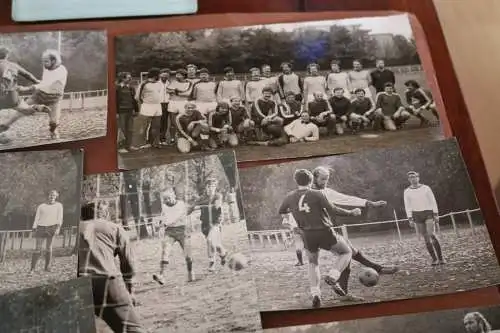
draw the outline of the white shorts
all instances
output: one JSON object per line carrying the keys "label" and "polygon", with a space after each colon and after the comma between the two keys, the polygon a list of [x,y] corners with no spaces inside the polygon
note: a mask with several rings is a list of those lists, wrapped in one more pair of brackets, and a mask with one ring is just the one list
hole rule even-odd
{"label": "white shorts", "polygon": [[197,105],[198,111],[204,115],[206,115],[210,112],[215,110],[217,106],[217,102],[196,102],[195,104]]}
{"label": "white shorts", "polygon": [[162,115],[162,111],[161,104],[142,104],[140,108],[140,110],[139,114],[145,116],[151,117],[160,116]]}
{"label": "white shorts", "polygon": [[180,113],[184,111],[185,110],[185,106],[188,101],[186,100],[177,100],[173,101],[171,100],[168,105],[168,112],[173,113]]}

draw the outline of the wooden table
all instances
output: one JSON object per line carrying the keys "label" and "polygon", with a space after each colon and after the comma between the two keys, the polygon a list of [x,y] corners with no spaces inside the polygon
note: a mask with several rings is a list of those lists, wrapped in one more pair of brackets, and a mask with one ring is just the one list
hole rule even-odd
{"label": "wooden table", "polygon": [[[241,12],[245,13],[258,12],[286,12],[335,10],[340,11],[349,11],[353,10],[365,12],[377,10],[390,11],[406,11],[414,14],[421,24],[429,46],[434,68],[439,68],[436,75],[447,112],[446,116],[449,124],[449,133],[457,137],[467,165],[497,253],[500,254],[500,219],[476,136],[452,64],[435,8],[432,0],[253,0],[245,1],[223,0],[199,0],[199,14]],[[496,287],[492,288],[456,294],[341,308],[267,313],[262,315],[264,328],[338,320],[436,310],[441,309],[495,304],[500,303],[500,296]],[[112,20],[97,22],[80,22],[53,24],[46,24],[36,27],[36,30],[58,29],[107,28],[110,36],[110,51],[109,82],[114,80],[113,48],[112,35],[134,31],[134,27],[140,26],[142,31],[153,30],[160,31],[165,29],[165,21],[170,26],[175,25],[182,29],[189,26],[182,17],[168,19],[148,19],[139,21],[121,20]],[[50,147],[55,148],[84,147],[86,151],[85,169],[87,173],[116,171],[116,129],[113,121],[115,112],[111,107],[108,123],[109,129],[107,137],[77,143],[63,144]],[[17,31],[20,27],[10,26],[10,0],[0,0],[0,28],[4,31]],[[114,105],[114,96],[110,96],[110,105]]]}

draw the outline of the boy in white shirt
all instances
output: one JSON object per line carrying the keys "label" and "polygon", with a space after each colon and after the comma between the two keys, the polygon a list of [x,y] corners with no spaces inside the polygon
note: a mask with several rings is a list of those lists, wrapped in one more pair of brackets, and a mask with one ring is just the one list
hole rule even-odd
{"label": "boy in white shirt", "polygon": [[407,173],[410,186],[404,190],[404,204],[408,220],[411,226],[416,228],[417,232],[423,236],[427,249],[433,261],[431,265],[441,265],[445,263],[443,257],[440,243],[435,234],[435,226],[439,221],[437,202],[433,193],[429,186],[420,183],[419,174],[413,170]]}
{"label": "boy in white shirt", "polygon": [[284,131],[288,136],[290,143],[303,142],[311,142],[319,140],[319,127],[310,121],[310,116],[307,112],[303,112],[300,117],[284,127]]}
{"label": "boy in white shirt", "polygon": [[43,251],[42,247],[45,240],[46,245],[45,254],[45,271],[49,272],[52,260],[52,245],[54,237],[59,234],[63,221],[63,205],[59,202],[56,201],[59,195],[56,190],[51,190],[49,194],[47,203],[40,204],[36,211],[35,219],[32,228],[34,237],[36,240],[35,250],[32,256],[31,267],[31,274],[35,271],[38,261],[40,258]]}

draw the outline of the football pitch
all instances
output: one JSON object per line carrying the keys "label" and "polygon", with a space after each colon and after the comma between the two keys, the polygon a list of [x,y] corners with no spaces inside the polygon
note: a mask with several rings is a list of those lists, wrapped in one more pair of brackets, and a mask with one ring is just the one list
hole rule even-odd
{"label": "football pitch", "polygon": [[[370,236],[350,239],[354,246],[360,249],[367,256],[383,264],[400,266],[400,271],[393,275],[381,275],[378,285],[370,288],[363,286],[357,278],[361,267],[357,262],[353,262],[349,288],[351,293],[364,298],[365,302],[338,302],[331,287],[322,282],[322,307],[333,307],[410,298],[456,292],[495,285],[500,281],[500,273],[497,259],[494,254],[486,227],[482,226],[475,228],[474,234],[471,230],[462,230],[458,236],[452,231],[443,231],[440,238],[447,265],[432,267],[423,241],[415,236],[408,236],[401,242],[393,240],[393,236]],[[311,308],[307,261],[304,266],[295,267],[297,261],[294,246],[283,251],[255,250],[252,256],[252,269],[256,281],[261,311],[269,311]],[[326,273],[331,267],[330,262],[336,259],[333,254],[322,251],[320,258],[320,268],[322,273]]]}
{"label": "football pitch", "polygon": [[[196,281],[188,283],[184,257],[179,246],[175,245],[165,277],[166,284],[161,286],[152,279],[153,273],[158,273],[161,250],[160,239],[148,239],[135,242],[134,247],[138,273],[135,280],[135,295],[139,305],[135,308],[144,327],[151,333],[176,333],[199,332],[207,333],[230,332],[256,332],[260,330],[260,319],[257,307],[257,300],[251,267],[235,272],[226,267],[217,266],[216,272],[209,272],[205,237],[198,232],[192,235],[193,257],[193,268],[196,275]],[[248,242],[244,221],[235,224],[223,225],[223,243],[229,252],[240,252],[249,257]],[[99,330],[98,333],[104,333],[106,330]]]}

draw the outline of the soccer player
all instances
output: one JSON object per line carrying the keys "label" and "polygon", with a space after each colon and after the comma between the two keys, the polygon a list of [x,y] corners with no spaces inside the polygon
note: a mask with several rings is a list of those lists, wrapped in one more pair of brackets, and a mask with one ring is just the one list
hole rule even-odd
{"label": "soccer player", "polygon": [[120,153],[125,153],[131,150],[137,150],[132,145],[133,131],[132,133],[133,117],[139,112],[138,108],[138,104],[135,98],[136,91],[130,84],[132,78],[131,73],[119,73],[118,78],[118,82],[116,86],[116,96],[117,112],[118,126],[122,134],[124,139],[118,143]]}
{"label": "soccer player", "polygon": [[184,110],[185,104],[187,103],[192,91],[193,83],[187,79],[187,73],[185,69],[180,69],[176,71],[175,79],[177,80],[173,80],[168,87],[168,92],[170,93],[170,97],[168,109],[170,113],[171,118],[175,121],[176,115]]}
{"label": "soccer player", "polygon": [[283,128],[288,137],[290,143],[303,142],[311,142],[319,140],[319,128],[315,124],[310,121],[310,117],[308,113],[305,112],[300,115],[300,118],[295,120]]}
{"label": "soccer player", "polygon": [[289,91],[284,95],[286,95],[285,99],[282,103],[278,105],[279,113],[280,117],[284,120],[284,124],[285,126],[300,118],[300,117],[303,112],[303,106],[301,102],[296,100],[296,95],[293,91]]}
{"label": "soccer player", "polygon": [[493,331],[491,325],[483,315],[479,312],[470,312],[465,315],[463,321],[465,329],[467,333],[489,333],[500,332],[500,330]]}
{"label": "soccer player", "polygon": [[189,215],[193,212],[194,208],[182,200],[179,200],[174,189],[169,189],[162,193],[161,227],[164,227],[164,235],[162,241],[162,251],[160,265],[160,270],[159,274],[154,274],[153,279],[161,285],[165,285],[164,275],[166,268],[169,264],[169,260],[173,245],[178,243],[183,251],[186,264],[188,278],[188,282],[195,281],[195,276],[193,270],[193,261],[191,251],[191,235],[192,227],[189,220]]}
{"label": "soccer player", "polygon": [[366,128],[370,122],[369,116],[375,111],[375,104],[372,99],[365,96],[365,91],[362,89],[355,89],[355,98],[351,102],[351,110],[349,119],[353,130],[355,132],[362,128]]}
{"label": "soccer player", "polygon": [[432,266],[445,264],[440,243],[435,233],[435,226],[439,221],[438,206],[434,195],[430,187],[420,183],[419,173],[412,171],[407,173],[409,184],[411,185],[404,190],[404,203],[407,217],[411,226],[416,228],[417,232],[423,236],[427,249],[432,259]]}
{"label": "soccer player", "polygon": [[[145,333],[134,308],[135,300],[133,294],[133,278],[135,274],[135,266],[132,245],[127,233],[121,225],[112,222],[107,219],[106,207],[101,204],[96,207],[94,203],[83,205],[81,212],[81,221],[79,226],[78,277],[87,276],[91,277],[95,315],[104,320],[114,333]],[[119,266],[115,261],[116,256],[119,260]]]}
{"label": "soccer player", "polygon": [[438,121],[440,116],[438,115],[435,103],[430,92],[425,90],[421,88],[419,83],[414,80],[409,80],[405,82],[406,91],[405,93],[407,105],[409,105],[409,109],[412,114],[420,119],[422,124],[425,125],[429,123],[429,120],[422,115],[422,111],[427,110],[431,111]]}
{"label": "soccer player", "polygon": [[58,128],[61,114],[61,102],[63,98],[65,88],[67,82],[68,72],[66,68],[62,63],[61,55],[58,51],[49,49],[42,54],[43,72],[41,82],[35,85],[27,87],[19,87],[19,92],[30,92],[33,94],[25,101],[29,105],[33,105],[37,111],[39,105],[45,105],[44,111],[49,113],[49,128],[51,139],[60,139]]}
{"label": "soccer player", "polygon": [[201,79],[197,77],[198,70],[196,65],[192,64],[188,64],[186,67],[187,80],[193,84],[197,83],[197,82]]}
{"label": "soccer player", "polygon": [[351,92],[354,96],[354,91],[357,89],[363,89],[365,92],[365,96],[371,98],[372,94],[370,88],[369,88],[372,83],[370,73],[366,70],[364,70],[360,60],[353,60],[353,69],[348,73],[349,85]]}
{"label": "soccer player", "polygon": [[231,67],[224,67],[224,73],[225,75],[223,80],[218,82],[217,87],[216,96],[217,94],[217,102],[230,102],[231,97],[238,97],[240,100],[240,102],[244,100],[245,94],[244,86],[241,80],[236,79],[235,76],[234,69]]}
{"label": "soccer player", "polygon": [[352,253],[350,246],[341,235],[337,234],[334,230],[334,226],[331,219],[335,217],[338,213],[355,216],[361,215],[361,210],[357,208],[353,210],[347,210],[336,207],[330,203],[322,192],[311,189],[313,180],[313,176],[310,171],[303,169],[295,170],[294,179],[299,188],[287,194],[278,211],[284,218],[291,213],[301,233],[308,258],[309,266],[309,274],[311,293],[313,300],[313,308],[321,307],[321,299],[320,282],[321,276],[318,263],[319,251],[321,249],[331,252],[337,255],[337,261],[333,263],[332,269],[325,275],[324,280],[336,293],[346,296],[347,294],[340,286],[338,281],[342,273],[350,264]]}
{"label": "soccer player", "polygon": [[49,191],[48,202],[42,204],[37,207],[35,218],[32,228],[34,237],[36,239],[35,250],[32,255],[31,268],[30,273],[33,273],[42,254],[43,250],[42,249],[44,241],[45,243],[45,271],[50,272],[50,268],[52,261],[52,244],[55,236],[59,234],[63,221],[63,205],[59,202],[56,201],[59,195],[56,190]]}
{"label": "soccer player", "polygon": [[244,99],[247,104],[247,108],[250,109],[257,100],[262,97],[262,92],[266,85],[266,80],[262,80],[259,68],[254,67],[250,69],[251,76],[250,81],[247,82],[245,86],[245,97]]}
{"label": "soccer player", "polygon": [[218,183],[215,178],[207,178],[207,183],[205,196],[199,204],[200,212],[201,230],[207,241],[207,250],[209,261],[209,271],[213,271],[215,267],[216,254],[219,255],[221,267],[225,265],[226,261],[227,252],[222,243],[222,210],[223,198],[221,193],[219,193],[217,189]]}
{"label": "soccer player", "polygon": [[137,146],[142,149],[151,147],[160,148],[160,134],[162,111],[161,103],[164,99],[164,94],[163,90],[164,86],[159,79],[160,70],[156,68],[151,68],[148,72],[146,81],[142,82],[136,93],[136,99],[139,105],[139,113],[135,120],[137,128],[139,128],[138,135],[140,142]]}
{"label": "soccer player", "polygon": [[233,131],[237,136],[240,143],[246,142],[249,138],[250,134],[255,130],[255,124],[253,120],[251,120],[249,115],[246,109],[242,105],[240,97],[231,97],[230,100],[230,105],[229,109]]}
{"label": "soccer player", "polygon": [[209,126],[207,120],[197,109],[195,104],[189,101],[185,106],[185,111],[177,115],[176,120],[177,131],[180,135],[177,140],[177,147],[180,153],[188,153],[194,148],[199,147],[202,149],[206,149],[208,145],[208,141],[210,132]]}
{"label": "soccer player", "polygon": [[[321,191],[332,204],[339,206],[365,208],[374,208],[385,207],[387,203],[384,201],[372,201],[344,194],[327,187],[330,177],[330,171],[328,167],[319,166],[313,170],[313,174],[314,178],[313,183],[313,188]],[[380,274],[394,274],[400,269],[395,266],[384,266],[373,261],[364,255],[360,250],[356,248],[347,240],[346,240],[350,246],[353,254],[352,259],[358,262],[364,266],[372,268]],[[351,270],[348,268],[342,272],[339,282],[344,291],[348,292],[348,283]],[[361,300],[360,298],[351,295],[345,300]]]}
{"label": "soccer player", "polygon": [[400,95],[394,91],[394,87],[392,83],[385,83],[385,91],[377,94],[376,101],[376,110],[373,112],[372,117],[376,122],[376,126],[379,126],[381,122],[384,129],[391,131],[402,128],[403,124],[410,118],[410,114],[403,106]]}
{"label": "soccer player", "polygon": [[338,87],[333,89],[333,95],[328,101],[331,107],[336,120],[335,130],[337,135],[342,135],[344,132],[344,127],[348,125],[348,122],[350,118],[351,108],[351,103],[349,99],[344,95],[344,88]]}
{"label": "soccer player", "polygon": [[229,104],[223,102],[218,104],[215,110],[208,115],[208,123],[210,128],[210,132],[209,146],[213,149],[226,146],[235,147],[238,145],[238,138],[233,130],[231,113],[229,109]]}
{"label": "soccer player", "polygon": [[314,93],[321,93],[326,97],[326,80],[324,76],[320,75],[319,70],[319,64],[312,63],[307,66],[307,70],[308,74],[304,79],[304,84],[303,82],[304,90],[304,104],[307,108],[309,102],[314,101]]}
{"label": "soccer player", "polygon": [[283,128],[283,119],[278,116],[278,108],[276,103],[273,99],[273,90],[269,87],[265,87],[262,91],[262,98],[259,98],[253,103],[251,111],[251,117],[256,125],[256,127],[262,130],[263,134],[275,138],[277,130],[281,128],[280,136]]}
{"label": "soccer player", "polygon": [[326,82],[328,91],[330,97],[333,96],[335,88],[343,88],[343,93],[346,98],[350,99],[351,97],[349,83],[348,73],[341,71],[339,62],[336,60],[331,61],[331,72],[327,74],[326,78]]}
{"label": "soccer player", "polygon": [[279,94],[278,91],[278,77],[272,75],[271,66],[267,64],[261,66],[262,75],[262,79],[265,83],[265,87],[270,87],[273,91],[273,99],[277,102],[275,103],[280,103],[281,99]]}
{"label": "soccer player", "polygon": [[285,100],[287,92],[292,92],[295,98],[298,102],[302,102],[303,81],[297,74],[292,71],[292,66],[289,62],[285,62],[281,64],[282,74],[279,75],[277,80],[278,88],[279,93],[282,100]]}
{"label": "soccer player", "polygon": [[371,78],[371,82],[377,93],[385,91],[385,84],[388,83],[395,85],[396,81],[394,72],[386,68],[385,67],[385,61],[379,58],[376,62],[376,69],[370,73]]}
{"label": "soccer player", "polygon": [[320,127],[326,126],[329,136],[334,132],[336,125],[336,119],[330,104],[324,97],[324,94],[321,92],[317,92],[313,94],[314,100],[308,103],[307,109],[310,116],[311,121],[316,125]]}
{"label": "soccer player", "polygon": [[[160,140],[163,145],[168,143],[173,144],[175,141],[175,128],[174,124],[170,122],[170,119],[168,109],[168,105],[170,98],[170,94],[168,88],[171,82],[170,79],[170,69],[165,68],[160,71],[159,79],[162,86],[162,95],[161,105],[162,111],[160,131]],[[169,142],[167,142],[167,134],[169,137]]]}
{"label": "soccer player", "polygon": [[210,80],[209,72],[206,68],[202,68],[199,72],[200,77],[198,82],[194,83],[191,94],[190,99],[196,103],[199,111],[204,115],[206,115],[215,110],[217,104],[217,100],[216,93],[217,85],[215,81]]}

